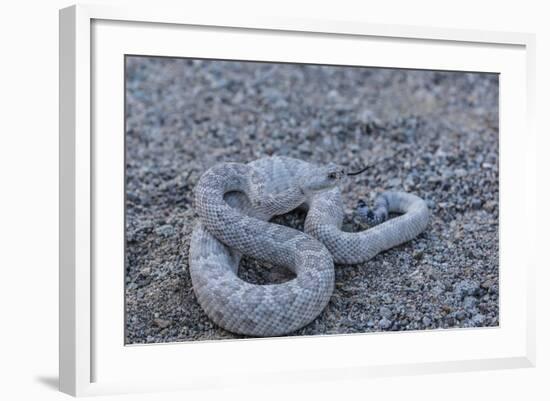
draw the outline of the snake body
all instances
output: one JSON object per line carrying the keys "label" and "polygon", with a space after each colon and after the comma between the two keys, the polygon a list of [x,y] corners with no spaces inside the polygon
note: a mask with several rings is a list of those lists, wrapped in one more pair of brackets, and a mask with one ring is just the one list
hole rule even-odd
{"label": "snake body", "polygon": [[[200,219],[193,231],[190,248],[190,271],[194,291],[200,304],[206,313],[215,323],[229,331],[252,336],[277,336],[292,332],[308,324],[320,314],[328,303],[334,288],[334,263],[353,264],[366,261],[380,252],[412,239],[426,228],[429,218],[428,208],[422,199],[414,195],[401,192],[384,192],[377,201],[377,205],[386,207],[385,213],[393,212],[402,214],[362,232],[350,233],[341,231],[344,213],[339,184],[345,176],[345,168],[332,164],[320,166],[296,159],[275,156],[259,159],[248,164],[234,163],[222,163],[211,168],[204,173],[195,188],[195,207]],[[243,254],[267,263],[284,266],[292,271],[296,277],[282,284],[256,285],[242,280],[237,276],[240,260]],[[291,211],[299,207],[308,208],[304,232],[269,222],[272,217]]]}

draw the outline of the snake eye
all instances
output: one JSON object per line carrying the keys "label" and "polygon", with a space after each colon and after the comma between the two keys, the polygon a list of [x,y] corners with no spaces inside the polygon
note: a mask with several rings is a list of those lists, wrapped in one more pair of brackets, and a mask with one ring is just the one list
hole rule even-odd
{"label": "snake eye", "polygon": [[337,174],[334,172],[332,172],[328,174],[328,178],[331,179],[335,179],[337,178]]}

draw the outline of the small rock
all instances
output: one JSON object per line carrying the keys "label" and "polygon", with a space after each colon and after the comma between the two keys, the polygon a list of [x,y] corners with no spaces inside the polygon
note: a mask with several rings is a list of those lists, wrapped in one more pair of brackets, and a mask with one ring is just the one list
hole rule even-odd
{"label": "small rock", "polygon": [[424,318],[423,316],[422,322],[425,326],[429,326],[431,323],[432,322],[430,318],[426,316]]}
{"label": "small rock", "polygon": [[463,302],[464,308],[468,309],[472,309],[476,307],[478,303],[478,301],[475,297],[471,296],[468,296],[464,298]]}
{"label": "small rock", "polygon": [[488,201],[483,204],[483,209],[487,211],[488,212],[492,212],[496,209],[498,205],[496,201]]}
{"label": "small rock", "polygon": [[493,280],[491,279],[487,279],[489,280],[484,281],[481,285],[482,288],[487,290],[488,289],[493,285]]}
{"label": "small rock", "polygon": [[454,285],[454,293],[461,298],[463,298],[467,296],[475,295],[478,291],[479,287],[478,283],[470,279],[465,279],[461,281]]}
{"label": "small rock", "polygon": [[161,318],[157,318],[153,320],[153,325],[162,329],[169,327],[172,323],[170,320],[160,319]]}
{"label": "small rock", "polygon": [[397,187],[401,185],[402,181],[400,178],[393,178],[388,181],[387,184],[390,187]]}
{"label": "small rock", "polygon": [[135,283],[136,288],[142,288],[147,286],[152,283],[153,278],[150,276],[145,276],[139,275],[141,276],[138,276]]}
{"label": "small rock", "polygon": [[384,317],[384,318],[381,319],[378,324],[379,327],[384,330],[388,329],[392,326],[392,322],[388,319]]}
{"label": "small rock", "polygon": [[147,266],[145,267],[144,267],[139,271],[140,275],[144,278],[148,277],[151,273],[151,267]]}
{"label": "small rock", "polygon": [[482,326],[485,321],[485,316],[482,314],[477,314],[471,319],[473,323],[477,326]]}
{"label": "small rock", "polygon": [[460,178],[464,177],[468,175],[467,171],[464,169],[460,168],[455,170],[454,171],[455,176]]}
{"label": "small rock", "polygon": [[[432,288],[431,293],[434,297],[438,297],[445,292],[445,288],[440,285],[437,285]],[[445,304],[444,307],[446,306]]]}
{"label": "small rock", "polygon": [[388,307],[382,306],[379,310],[380,315],[385,318],[389,318],[392,316],[392,312]]}
{"label": "small rock", "polygon": [[368,109],[364,109],[359,112],[357,117],[358,117],[359,122],[363,123],[364,124],[369,124],[376,120],[374,112]]}
{"label": "small rock", "polygon": [[169,237],[174,235],[175,234],[175,230],[173,226],[168,224],[167,224],[165,225],[164,225],[155,229],[155,233],[164,237]]}
{"label": "small rock", "polygon": [[414,251],[413,256],[414,259],[419,260],[423,258],[424,254],[425,253],[421,250],[416,250],[418,251]]}
{"label": "small rock", "polygon": [[303,154],[306,155],[310,155],[312,154],[312,150],[310,145],[307,143],[303,143],[298,146],[298,150]]}
{"label": "small rock", "polygon": [[466,313],[463,311],[458,311],[455,316],[456,318],[457,319],[461,321],[465,319],[466,317]]}
{"label": "small rock", "polygon": [[471,207],[474,209],[480,209],[482,204],[481,200],[478,198],[473,198],[471,201]]}

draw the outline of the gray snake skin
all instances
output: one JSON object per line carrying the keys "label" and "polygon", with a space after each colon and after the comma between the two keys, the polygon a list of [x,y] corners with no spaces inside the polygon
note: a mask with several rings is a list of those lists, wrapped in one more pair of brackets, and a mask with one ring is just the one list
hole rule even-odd
{"label": "gray snake skin", "polygon": [[[401,192],[385,192],[376,200],[377,207],[387,208],[384,213],[392,212],[402,214],[361,232],[353,233],[340,231],[344,214],[339,184],[346,176],[346,168],[332,164],[319,166],[296,159],[274,156],[247,163],[222,163],[207,170],[200,179],[195,189],[195,207],[200,219],[192,234],[190,249],[190,271],[194,291],[200,304],[208,316],[218,325],[231,332],[253,336],[277,336],[293,332],[313,321],[322,311],[328,303],[334,288],[334,263],[353,264],[364,262],[381,252],[414,238],[427,227],[429,216],[428,208],[422,199],[414,195]],[[296,277],[282,284],[259,285],[248,283],[237,276],[240,260],[243,253],[262,262],[283,266],[291,270]],[[272,217],[291,211],[299,207],[308,209],[304,232],[268,222]]]}

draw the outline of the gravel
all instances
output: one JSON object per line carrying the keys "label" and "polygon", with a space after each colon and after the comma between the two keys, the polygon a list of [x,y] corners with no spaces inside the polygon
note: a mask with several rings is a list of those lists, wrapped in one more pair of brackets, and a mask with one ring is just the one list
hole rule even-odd
{"label": "gravel", "polygon": [[[223,161],[246,162],[269,154],[285,155],[319,163],[334,162],[357,168],[367,163],[374,166],[367,174],[355,177],[342,187],[348,215],[343,227],[351,232],[368,228],[351,216],[360,199],[370,205],[376,193],[389,188],[410,191],[426,199],[433,215],[428,229],[415,240],[381,254],[366,263],[352,266],[336,265],[335,291],[325,311],[310,324],[291,335],[331,334],[499,326],[498,221],[498,76],[493,74],[195,60],[128,56],[126,63],[126,340],[127,344],[241,338],[214,325],[203,312],[194,295],[188,269],[189,237],[197,217],[193,208],[192,191],[200,175],[213,164]],[[239,276],[253,283],[278,283],[293,278],[288,271],[244,258]],[[305,215],[300,211],[276,218],[277,222],[301,229]]]}

